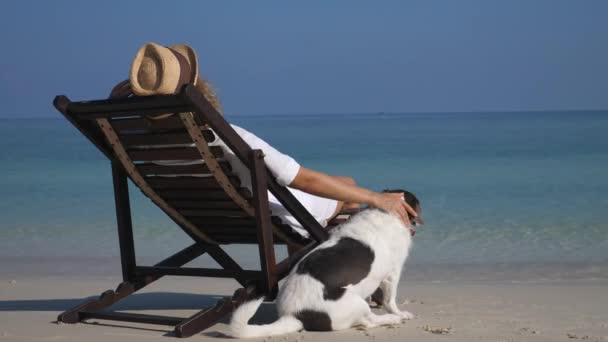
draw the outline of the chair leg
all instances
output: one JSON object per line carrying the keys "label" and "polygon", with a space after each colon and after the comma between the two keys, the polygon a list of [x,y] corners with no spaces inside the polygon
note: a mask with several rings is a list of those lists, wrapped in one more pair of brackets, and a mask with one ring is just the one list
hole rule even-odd
{"label": "chair leg", "polygon": [[[104,292],[96,299],[89,300],[66,311],[59,315],[57,319],[59,322],[73,324],[83,320],[82,312],[96,312],[108,307],[160,278],[160,276],[148,276],[140,277],[134,281],[127,281],[120,283],[116,290],[108,290]],[[205,251],[205,246],[201,244],[196,243],[185,248],[155,265],[156,266],[181,266],[203,254]]]}
{"label": "chair leg", "polygon": [[179,324],[175,326],[174,332],[177,337],[190,337],[214,325],[229,314],[233,312],[236,308],[246,301],[256,296],[257,292],[255,287],[251,286],[246,288],[241,288],[236,290],[232,298],[226,298],[218,301],[214,307],[203,310],[186,319]]}
{"label": "chair leg", "polygon": [[133,293],[139,289],[155,280],[149,279],[138,286],[129,282],[124,282],[118,285],[116,291],[108,290],[104,292],[96,299],[89,300],[62,313],[58,316],[57,321],[64,323],[72,324],[80,322],[83,318],[81,314],[83,312],[93,312],[98,311],[110,306],[120,300]]}

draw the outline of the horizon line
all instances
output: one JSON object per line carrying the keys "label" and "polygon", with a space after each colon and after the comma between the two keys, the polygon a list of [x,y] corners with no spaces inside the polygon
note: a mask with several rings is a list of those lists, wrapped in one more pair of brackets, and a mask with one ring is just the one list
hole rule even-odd
{"label": "horizon line", "polygon": [[[546,109],[524,110],[492,110],[484,111],[480,110],[472,111],[425,111],[387,112],[383,111],[371,112],[357,112],[353,113],[343,112],[335,112],[325,113],[321,112],[317,113],[295,113],[273,114],[262,114],[258,113],[248,114],[228,114],[229,117],[274,117],[297,116],[320,116],[324,115],[333,116],[348,116],[377,115],[386,115],[391,116],[404,115],[451,114],[510,114],[533,113],[556,113],[579,112],[608,112],[608,108],[606,109]],[[53,117],[51,116],[20,116],[16,117],[12,116],[6,116],[0,115],[0,119],[49,119],[62,118],[62,116]]]}

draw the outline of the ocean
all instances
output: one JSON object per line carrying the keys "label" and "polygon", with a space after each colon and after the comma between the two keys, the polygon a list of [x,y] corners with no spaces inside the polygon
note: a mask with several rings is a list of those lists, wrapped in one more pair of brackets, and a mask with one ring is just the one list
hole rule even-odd
{"label": "ocean", "polygon": [[[608,262],[608,112],[588,112],[449,113],[252,116],[227,117],[231,122],[250,130],[307,167],[331,174],[353,176],[360,185],[371,189],[404,188],[415,193],[421,200],[426,224],[416,235],[410,260],[416,263],[445,264]],[[78,255],[93,257],[118,256],[114,206],[109,162],[73,127],[58,114],[56,119],[0,119],[0,257],[65,258]],[[138,258],[161,257],[190,243],[189,239],[136,189],[131,188],[133,219]],[[255,251],[253,247],[233,246],[231,251],[242,256]]]}

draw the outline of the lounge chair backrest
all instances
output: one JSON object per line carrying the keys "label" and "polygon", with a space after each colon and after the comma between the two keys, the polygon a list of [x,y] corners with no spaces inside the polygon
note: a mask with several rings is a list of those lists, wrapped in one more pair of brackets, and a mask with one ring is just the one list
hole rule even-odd
{"label": "lounge chair backrest", "polygon": [[[218,146],[209,146],[208,142],[216,140],[215,134],[205,125],[199,126],[195,121],[191,112],[177,114],[158,120],[144,116],[112,119],[102,118],[96,119],[99,126],[109,145],[131,179],[149,199],[164,211],[185,230],[208,243],[256,243],[255,212],[251,203],[251,194],[248,189],[240,187],[240,181],[235,175],[225,172],[231,168],[226,161],[222,160],[223,152]],[[285,243],[293,243],[294,235],[288,236],[289,228],[283,225],[276,217],[272,228],[275,236]]]}

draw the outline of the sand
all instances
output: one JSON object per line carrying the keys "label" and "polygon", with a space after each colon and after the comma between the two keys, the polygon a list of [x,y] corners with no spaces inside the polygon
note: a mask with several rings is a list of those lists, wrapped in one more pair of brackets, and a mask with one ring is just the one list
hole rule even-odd
{"label": "sand", "polygon": [[[257,341],[511,341],[608,341],[608,282],[601,280],[532,281],[412,281],[404,280],[400,286],[398,299],[401,307],[416,314],[416,318],[396,326],[326,333],[304,332],[252,340]],[[172,339],[171,327],[120,322],[98,321],[76,324],[56,324],[57,313],[78,303],[84,298],[115,287],[120,279],[109,276],[80,276],[73,275],[60,277],[15,274],[8,276],[0,274],[0,341],[167,341]],[[175,277],[163,279],[116,305],[119,310],[186,317],[194,313],[200,308],[213,303],[221,296],[231,294],[237,285],[230,280],[203,279]],[[191,337],[191,341],[226,341],[227,324],[222,322],[199,335]],[[255,318],[255,322],[269,322],[276,318],[273,304],[264,304]]]}

